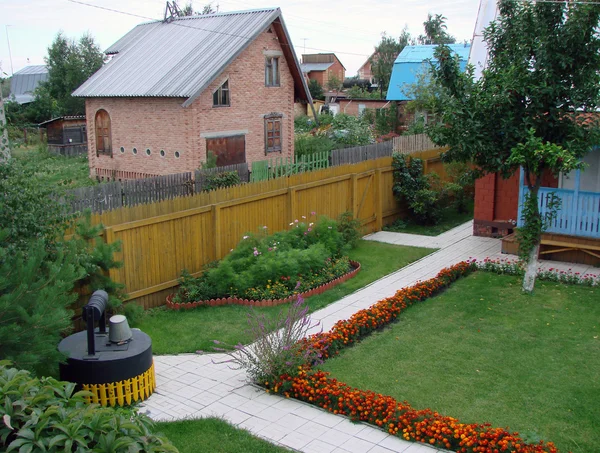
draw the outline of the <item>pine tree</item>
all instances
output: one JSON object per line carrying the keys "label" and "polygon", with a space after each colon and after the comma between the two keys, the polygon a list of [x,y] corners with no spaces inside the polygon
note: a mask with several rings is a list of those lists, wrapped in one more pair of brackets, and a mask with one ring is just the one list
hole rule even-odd
{"label": "pine tree", "polygon": [[0,231],[0,360],[7,359],[17,367],[29,370],[39,375],[57,375],[57,364],[65,358],[56,348],[62,335],[70,330],[72,312],[67,308],[77,299],[73,289],[76,281],[82,277],[81,269],[75,261],[76,256],[72,244],[61,243],[51,257],[43,240],[32,241],[27,251],[16,251],[8,246],[6,231]]}

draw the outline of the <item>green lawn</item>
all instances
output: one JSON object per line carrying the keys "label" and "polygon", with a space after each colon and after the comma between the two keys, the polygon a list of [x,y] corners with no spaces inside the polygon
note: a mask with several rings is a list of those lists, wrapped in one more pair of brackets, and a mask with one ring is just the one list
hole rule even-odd
{"label": "green lawn", "polygon": [[46,146],[36,146],[38,147],[18,148],[14,149],[12,154],[19,164],[25,168],[32,169],[35,171],[35,177],[39,180],[40,184],[46,184],[61,189],[65,189],[95,185],[97,182],[89,177],[89,169],[87,157],[72,157],[54,156],[48,152]]}
{"label": "green lawn", "polygon": [[534,296],[523,295],[520,281],[515,277],[479,272],[456,283],[443,294],[410,308],[390,327],[369,337],[360,344],[327,361],[322,367],[336,378],[353,386],[390,395],[401,401],[407,401],[416,408],[428,407],[466,422],[490,422],[493,426],[510,427],[532,442],[541,439],[554,441],[561,452],[586,453],[600,450],[600,297],[600,288],[573,286],[537,281]]}
{"label": "green lawn", "polygon": [[447,208],[443,211],[441,221],[437,225],[427,226],[418,225],[410,220],[404,219],[399,219],[394,223],[384,227],[385,231],[423,235],[430,236],[437,236],[468,221],[473,219],[473,203],[471,203],[467,213],[458,213],[454,208]]}
{"label": "green lawn", "polygon": [[178,449],[182,453],[195,453],[199,452],[222,453],[276,453],[291,452],[288,449],[276,446],[266,441],[253,436],[248,431],[236,428],[219,419],[213,418],[195,419],[174,422],[167,422],[157,423],[155,431],[164,434]]}
{"label": "green lawn", "polygon": [[[162,308],[148,311],[142,320],[136,325],[151,337],[153,342],[153,353],[158,354],[170,354],[192,352],[199,350],[212,351],[215,339],[231,344],[248,343],[253,340],[246,331],[248,307],[231,305],[220,307],[202,307],[187,311],[172,311]],[[413,262],[435,251],[428,249],[400,246],[361,240],[358,246],[349,253],[350,258],[361,263],[361,271],[353,278],[320,295],[307,298],[311,311],[320,309],[368,284]],[[283,307],[266,307],[255,309],[274,319]]]}

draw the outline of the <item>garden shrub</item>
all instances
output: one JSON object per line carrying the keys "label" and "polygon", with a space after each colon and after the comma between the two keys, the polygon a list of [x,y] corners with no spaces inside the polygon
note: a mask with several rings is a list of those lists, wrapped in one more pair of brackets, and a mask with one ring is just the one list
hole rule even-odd
{"label": "garden shrub", "polygon": [[348,240],[354,241],[355,233],[351,231],[351,222],[345,222],[344,229],[340,229],[340,223],[323,216],[313,222],[305,223],[306,218],[290,223],[290,230],[277,232],[271,235],[266,235],[266,227],[261,228],[259,234],[246,234],[238,245],[215,267],[208,269],[199,277],[193,277],[184,271],[180,282],[181,286],[173,302],[190,302],[215,298],[233,296],[252,299],[270,299],[286,297],[324,283],[323,279],[330,276],[339,277],[350,270],[350,263],[344,255],[352,245]]}
{"label": "garden shrub", "polygon": [[417,223],[425,225],[437,224],[441,218],[444,198],[446,194],[440,183],[439,178],[436,174],[432,174],[424,175],[422,160],[399,154],[394,154],[392,163],[393,169],[394,182],[392,190],[397,200],[406,203],[411,215]]}
{"label": "garden shrub", "polygon": [[152,433],[153,422],[146,416],[131,408],[121,408],[115,409],[86,403],[84,398],[89,392],[75,392],[75,383],[60,382],[52,378],[34,378],[26,371],[8,367],[6,362],[0,364],[0,450],[8,452],[14,451],[25,452],[38,451],[57,452],[62,451],[83,453],[92,451],[103,452],[175,452],[179,451],[165,438]]}
{"label": "garden shrub", "polygon": [[340,215],[339,219],[338,230],[342,235],[345,243],[349,244],[353,248],[357,246],[358,242],[362,238],[361,228],[361,224],[360,220],[354,218],[352,212],[346,211]]}
{"label": "garden shrub", "polygon": [[294,150],[296,158],[323,152],[329,152],[334,148],[335,144],[329,137],[321,135],[313,135],[306,133],[297,133],[295,136]]}
{"label": "garden shrub", "polygon": [[208,174],[204,176],[204,182],[202,190],[207,192],[216,189],[234,186],[241,184],[241,179],[236,171],[229,171],[231,172],[214,173]]}

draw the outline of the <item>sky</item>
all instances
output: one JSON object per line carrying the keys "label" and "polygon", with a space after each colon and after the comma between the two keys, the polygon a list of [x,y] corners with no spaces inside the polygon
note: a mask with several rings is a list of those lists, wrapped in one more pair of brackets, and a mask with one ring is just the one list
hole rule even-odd
{"label": "sky", "polygon": [[[358,0],[213,0],[212,6],[222,12],[278,6],[282,9],[283,16],[298,57],[303,53],[335,52],[345,67],[347,76],[353,76],[370,55],[384,32],[389,36],[398,37],[405,25],[412,35],[422,34],[424,22],[428,13],[445,15],[448,32],[456,37],[459,42],[472,39],[479,4],[479,0]],[[77,40],[83,33],[90,32],[103,51],[136,25],[151,19],[163,19],[166,0],[0,0],[0,70],[9,75],[28,65],[44,64],[44,56],[58,32],[62,30],[67,37]],[[209,1],[205,0],[192,0],[193,7],[199,11]],[[179,0],[178,5],[183,7],[187,0]]]}

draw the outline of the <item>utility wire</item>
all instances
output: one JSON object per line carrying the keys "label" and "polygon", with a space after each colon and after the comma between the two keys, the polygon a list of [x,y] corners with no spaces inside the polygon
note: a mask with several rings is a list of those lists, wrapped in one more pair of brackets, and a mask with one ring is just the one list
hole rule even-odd
{"label": "utility wire", "polygon": [[[124,11],[86,3],[79,0],[66,0],[73,3],[108,11],[129,16],[152,21],[160,22],[161,20],[150,17]],[[182,27],[197,30],[239,38],[248,39],[251,37],[214,30],[211,30],[187,25],[179,21],[173,21],[171,24]],[[314,50],[324,52],[349,55],[367,57],[371,56],[369,54],[356,53],[340,51],[336,51],[325,49],[306,47],[306,49]],[[286,45],[290,47],[294,47],[290,44],[280,43],[282,45]]]}

